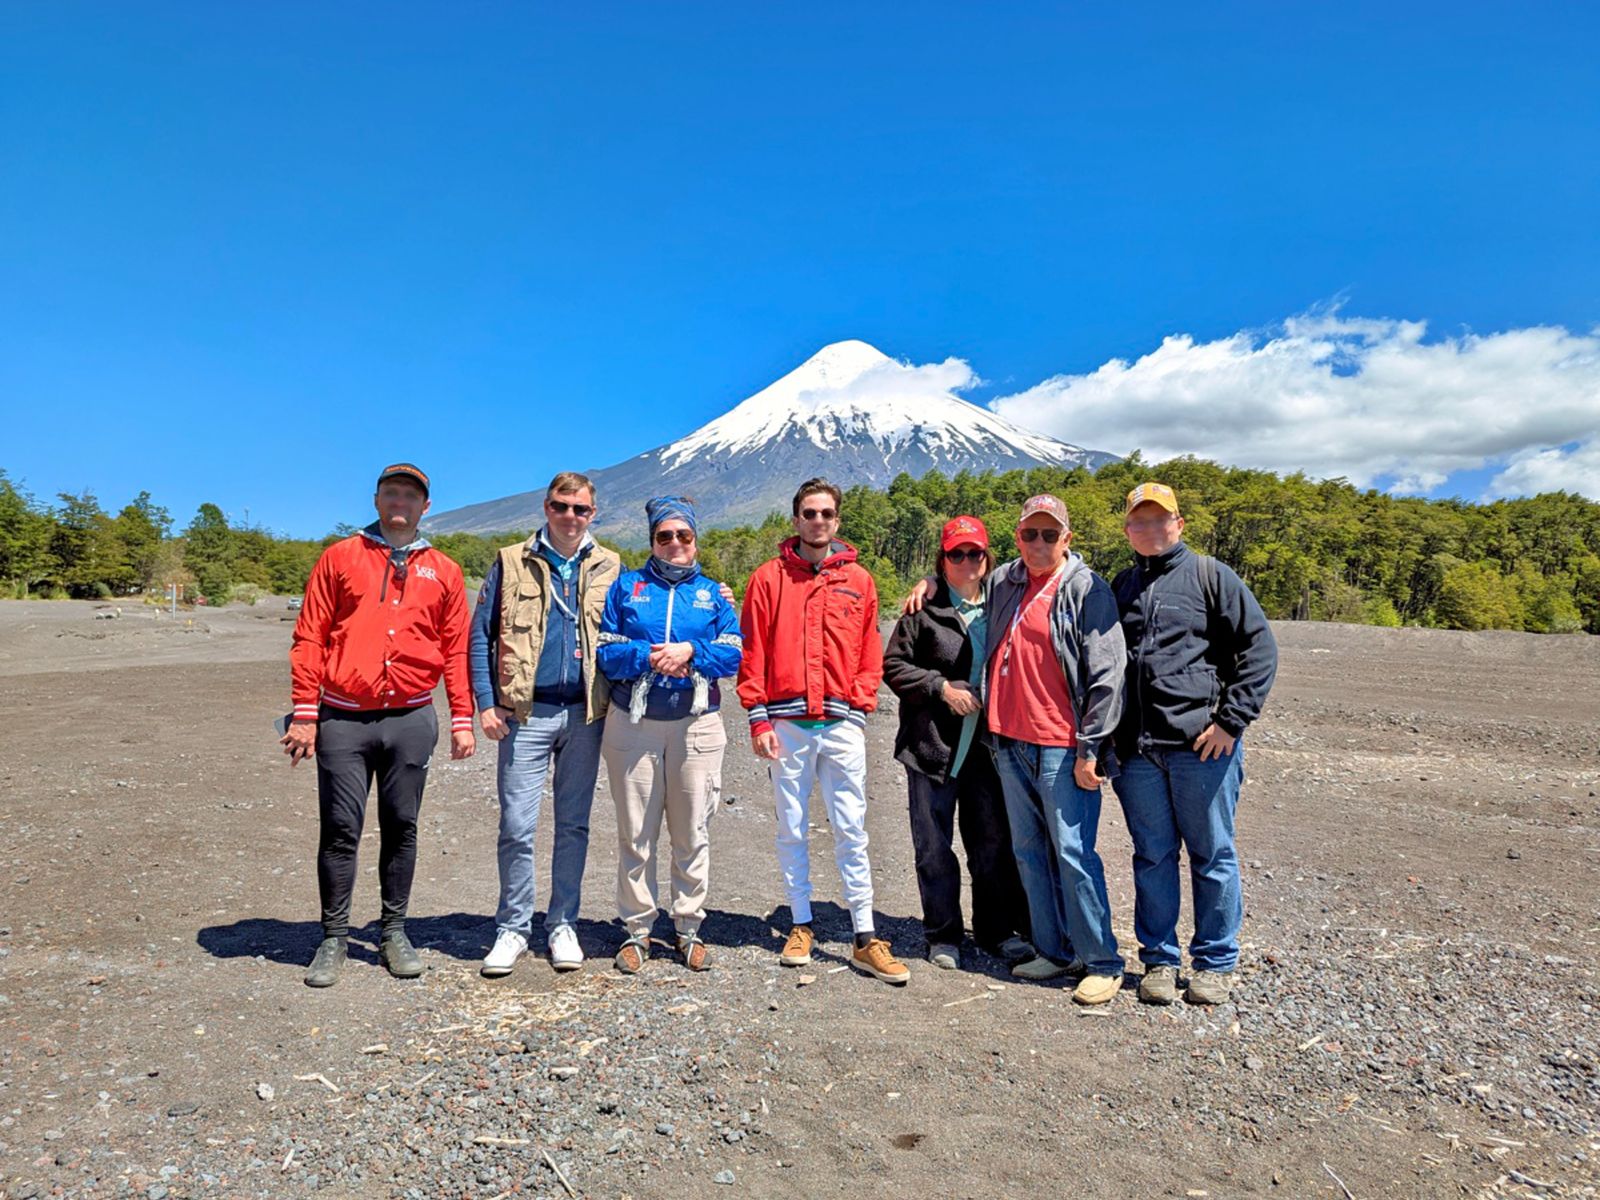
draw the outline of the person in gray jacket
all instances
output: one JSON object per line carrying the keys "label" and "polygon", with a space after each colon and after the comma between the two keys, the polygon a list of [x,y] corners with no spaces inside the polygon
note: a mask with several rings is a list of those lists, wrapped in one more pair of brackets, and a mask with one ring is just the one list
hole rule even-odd
{"label": "person in gray jacket", "polygon": [[1126,654],[1116,603],[1108,583],[1069,550],[1072,535],[1066,505],[1056,496],[1039,495],[1024,502],[1015,535],[1021,557],[994,573],[985,598],[988,635],[981,685],[989,737],[1001,779],[1016,860],[1029,903],[1032,939],[1038,955],[1012,969],[1017,977],[1042,980],[1084,971],[1072,997],[1080,1004],[1105,1004],[1119,992],[1124,965],[1113,933],[1103,868],[1096,846],[1103,783],[1116,772],[1112,738],[1122,712]]}

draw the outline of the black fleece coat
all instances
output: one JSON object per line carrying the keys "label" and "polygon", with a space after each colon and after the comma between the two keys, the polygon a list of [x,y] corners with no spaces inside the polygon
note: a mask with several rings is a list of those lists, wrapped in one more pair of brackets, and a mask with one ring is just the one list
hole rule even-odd
{"label": "black fleece coat", "polygon": [[[884,681],[899,698],[899,724],[894,747],[896,759],[940,784],[947,781],[949,767],[958,744],[963,720],[941,699],[944,682],[968,682],[973,654],[972,642],[956,610],[948,584],[942,579],[920,612],[901,616],[884,652]],[[978,750],[976,738],[968,757]]]}

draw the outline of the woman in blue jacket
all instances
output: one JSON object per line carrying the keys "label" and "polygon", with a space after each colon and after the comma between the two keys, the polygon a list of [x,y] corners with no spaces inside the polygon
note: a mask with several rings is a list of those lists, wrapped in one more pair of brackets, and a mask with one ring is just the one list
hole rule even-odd
{"label": "woman in blue jacket", "polygon": [[719,802],[726,737],[719,714],[721,678],[736,674],[742,653],[738,614],[698,566],[697,522],[691,502],[679,497],[659,497],[646,504],[653,553],[643,567],[623,574],[608,591],[597,644],[598,667],[611,683],[611,705],[601,745],[616,809],[619,846],[618,909],[628,935],[614,961],[620,972],[640,972],[648,958],[648,937],[658,909],[654,852],[664,814],[672,846],[671,911],[685,964],[696,972],[708,966],[708,952],[699,935],[708,887],[708,823]]}

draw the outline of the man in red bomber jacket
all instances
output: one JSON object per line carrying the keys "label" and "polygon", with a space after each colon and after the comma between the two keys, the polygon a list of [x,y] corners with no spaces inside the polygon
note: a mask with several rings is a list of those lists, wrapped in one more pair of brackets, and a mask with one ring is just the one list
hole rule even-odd
{"label": "man in red bomber jacket", "polygon": [[428,476],[412,464],[400,462],[381,472],[374,501],[379,519],[358,534],[327,547],[310,575],[290,654],[293,694],[293,719],[281,741],[294,766],[303,758],[316,757],[320,824],[318,871],[323,937],[304,981],[315,988],[333,985],[346,958],[351,899],[368,792],[377,777],[380,832],[379,874],[382,900],[380,958],[391,974],[405,979],[420,975],[423,967],[403,928],[415,866],[417,821],[428,768],[439,731],[431,694],[443,676],[451,714],[451,756],[462,760],[475,752],[467,652],[469,618],[459,565],[418,536],[417,529],[430,504]]}
{"label": "man in red bomber jacket", "polygon": [[887,942],[874,936],[873,896],[865,821],[866,785],[865,720],[877,705],[877,691],[882,678],[882,646],[877,624],[877,594],[872,575],[857,562],[856,548],[836,539],[841,492],[824,478],[803,483],[792,500],[796,537],[783,542],[778,557],[758,566],[747,587],[741,621],[744,646],[737,691],[748,712],[754,753],[770,761],[777,811],[777,852],[794,923],[779,962],[793,967],[810,962],[813,940],[806,809],[813,784],[819,782],[835,841],[835,855],[855,933],[852,963],[887,983],[904,985],[909,970],[894,958]]}

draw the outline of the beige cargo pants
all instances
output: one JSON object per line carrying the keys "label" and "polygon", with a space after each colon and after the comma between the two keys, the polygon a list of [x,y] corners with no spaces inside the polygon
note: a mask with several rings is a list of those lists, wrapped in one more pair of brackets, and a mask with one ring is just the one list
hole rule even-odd
{"label": "beige cargo pants", "polygon": [[607,718],[601,747],[616,810],[619,856],[617,894],[618,913],[631,936],[643,936],[650,930],[658,908],[655,851],[664,814],[671,845],[671,915],[680,936],[696,932],[704,918],[709,874],[708,822],[720,803],[721,771],[727,738],[718,712],[666,721],[645,719],[631,724],[627,713],[613,706]]}

